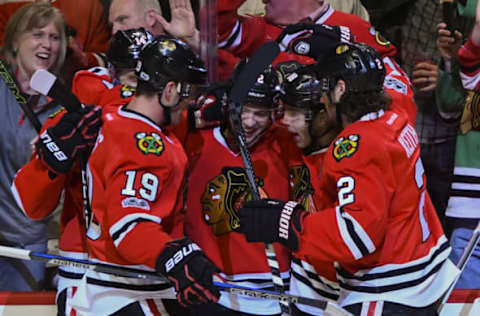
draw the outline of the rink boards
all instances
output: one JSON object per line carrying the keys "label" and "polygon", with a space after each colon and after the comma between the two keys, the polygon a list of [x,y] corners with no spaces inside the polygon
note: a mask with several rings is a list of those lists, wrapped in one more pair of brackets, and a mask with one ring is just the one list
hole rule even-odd
{"label": "rink boards", "polygon": [[[56,316],[55,296],[55,292],[34,292],[30,293],[0,292],[0,316]],[[478,290],[457,290],[453,291],[448,303],[442,311],[441,316],[476,316],[480,315],[480,289]]]}

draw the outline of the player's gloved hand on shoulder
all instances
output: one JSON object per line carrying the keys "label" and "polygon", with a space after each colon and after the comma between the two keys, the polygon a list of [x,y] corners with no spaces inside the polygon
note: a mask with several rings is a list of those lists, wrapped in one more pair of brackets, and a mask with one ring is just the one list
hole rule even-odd
{"label": "player's gloved hand on shoulder", "polygon": [[277,37],[276,41],[279,43],[282,50],[295,53],[299,55],[304,55],[312,58],[318,61],[334,46],[340,42],[354,42],[354,37],[349,28],[344,26],[331,26],[322,24],[304,23],[298,23],[296,24],[289,25],[283,29],[282,33]]}
{"label": "player's gloved hand on shoulder", "polygon": [[78,154],[82,151],[91,148],[95,143],[98,131],[102,123],[101,118],[101,107],[87,106],[76,112],[67,112],[56,125],[49,128],[40,135],[38,140],[35,145],[40,158],[49,169],[55,173],[66,173],[70,171]]}
{"label": "player's gloved hand on shoulder", "polygon": [[227,106],[228,96],[230,88],[230,84],[221,82],[214,83],[197,97],[194,108],[192,109],[194,117],[194,126],[197,128],[212,126],[218,126],[225,118],[225,110]]}
{"label": "player's gloved hand on shoulder", "polygon": [[217,302],[220,295],[219,291],[213,284],[213,275],[220,271],[205,255],[203,251],[194,243],[189,238],[185,237],[184,238],[167,243],[165,248],[156,260],[156,269],[160,274],[168,277],[174,284],[177,294],[177,300],[183,305],[188,305],[213,302]]}
{"label": "player's gloved hand on shoulder", "polygon": [[302,205],[292,201],[285,202],[273,199],[249,200],[238,212],[240,226],[235,231],[244,234],[248,242],[267,242],[265,243],[279,242],[294,251],[298,250],[299,244],[299,236],[302,232],[302,219],[310,213],[305,211]]}

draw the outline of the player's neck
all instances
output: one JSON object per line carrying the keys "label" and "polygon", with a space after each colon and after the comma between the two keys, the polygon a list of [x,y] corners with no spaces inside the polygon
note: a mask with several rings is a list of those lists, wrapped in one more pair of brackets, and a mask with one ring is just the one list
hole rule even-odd
{"label": "player's neck", "polygon": [[161,106],[158,101],[158,96],[153,96],[151,97],[142,95],[140,96],[136,95],[127,106],[127,109],[134,111],[143,115],[147,117],[156,123],[161,126],[164,119],[164,115],[163,110]]}

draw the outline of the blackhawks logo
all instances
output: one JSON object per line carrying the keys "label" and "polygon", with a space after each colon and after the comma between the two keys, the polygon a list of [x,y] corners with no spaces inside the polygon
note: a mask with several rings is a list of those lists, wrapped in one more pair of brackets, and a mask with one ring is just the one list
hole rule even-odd
{"label": "blackhawks logo", "polygon": [[146,155],[149,154],[154,154],[160,156],[164,150],[164,144],[162,138],[157,134],[153,132],[151,133],[140,132],[135,134],[135,138],[137,139],[137,146],[142,153]]}
{"label": "blackhawks logo", "polygon": [[123,98],[128,98],[133,96],[135,92],[135,88],[125,85],[123,85],[120,90],[120,96]]}
{"label": "blackhawks logo", "polygon": [[333,152],[333,155],[336,160],[339,161],[346,157],[351,157],[358,149],[360,136],[356,134],[352,135],[350,135],[346,138],[342,137],[335,141]]}
{"label": "blackhawks logo", "polygon": [[[223,167],[220,174],[215,177],[208,182],[201,197],[202,212],[202,216],[205,222],[210,225],[215,236],[226,234],[239,227],[239,219],[237,215],[237,210],[241,208],[246,202],[252,199],[251,193],[246,174],[244,169],[239,167]],[[262,179],[257,178],[256,181],[259,187],[260,194],[262,198],[268,197],[263,187],[264,183]]]}

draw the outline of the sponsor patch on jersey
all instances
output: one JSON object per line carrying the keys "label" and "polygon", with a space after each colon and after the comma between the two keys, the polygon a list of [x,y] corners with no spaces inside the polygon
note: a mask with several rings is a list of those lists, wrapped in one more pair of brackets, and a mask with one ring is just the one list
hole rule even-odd
{"label": "sponsor patch on jersey", "polygon": [[65,110],[65,109],[66,108],[62,107],[60,108],[54,112],[49,115],[49,118],[54,118],[59,114]]}
{"label": "sponsor patch on jersey", "polygon": [[124,199],[123,199],[121,203],[123,208],[127,208],[130,207],[142,209],[148,211],[150,211],[150,206],[148,202],[146,200],[134,197],[129,197]]}
{"label": "sponsor patch on jersey", "polygon": [[346,137],[341,137],[335,141],[333,151],[333,155],[337,162],[341,161],[344,158],[348,158],[354,155],[355,153],[358,149],[360,136],[357,134],[353,134]]}
{"label": "sponsor patch on jersey", "polygon": [[135,88],[125,85],[123,85],[120,90],[120,96],[123,98],[128,98],[133,96],[136,90],[135,89]]}
{"label": "sponsor patch on jersey", "polygon": [[384,38],[380,33],[381,32],[376,31],[374,27],[371,27],[369,30],[370,34],[375,37],[376,42],[380,45],[383,46],[387,47],[390,46],[391,42]]}
{"label": "sponsor patch on jersey", "polygon": [[137,146],[140,151],[145,155],[149,154],[153,154],[159,156],[161,155],[165,148],[164,143],[160,135],[153,133],[140,132],[135,134],[135,138],[137,139]]}

